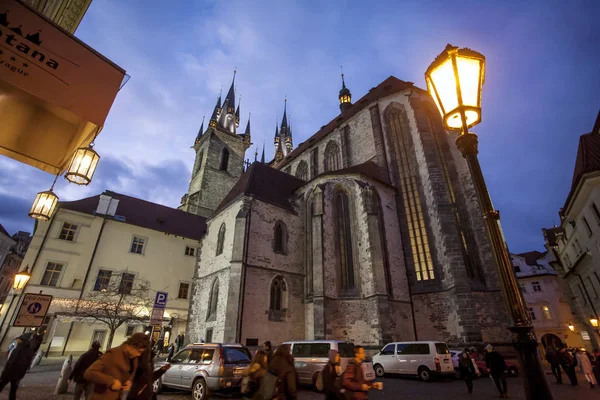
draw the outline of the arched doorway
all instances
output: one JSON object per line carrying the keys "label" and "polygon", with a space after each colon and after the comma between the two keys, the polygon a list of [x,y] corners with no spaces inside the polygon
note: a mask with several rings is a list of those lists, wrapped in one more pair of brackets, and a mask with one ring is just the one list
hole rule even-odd
{"label": "arched doorway", "polygon": [[562,347],[563,346],[563,342],[560,338],[553,334],[544,334],[541,339],[544,349],[548,347],[549,346],[553,348],[558,349]]}

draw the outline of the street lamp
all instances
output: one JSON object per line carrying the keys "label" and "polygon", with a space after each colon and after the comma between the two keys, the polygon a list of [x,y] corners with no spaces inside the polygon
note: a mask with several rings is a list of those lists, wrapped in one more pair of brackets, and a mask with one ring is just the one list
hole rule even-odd
{"label": "street lamp", "polygon": [[48,191],[42,191],[37,194],[33,204],[28,215],[33,218],[43,221],[47,221],[51,218],[54,211],[58,202],[58,197],[53,191],[54,186],[58,177],[57,174],[51,187]]}
{"label": "street lamp", "polygon": [[24,271],[16,272],[13,283],[12,298],[0,324],[0,332],[3,325],[16,297],[24,288],[27,283],[31,277],[28,266],[27,266]]}
{"label": "street lamp", "polygon": [[93,142],[90,146],[77,149],[65,174],[65,179],[73,183],[80,185],[88,185],[91,181],[100,157],[97,152],[93,148]]}
{"label": "street lamp", "polygon": [[568,324],[568,329],[573,332],[574,332],[575,328],[575,326],[571,323]]}
{"label": "street lamp", "polygon": [[589,319],[591,325],[595,328],[599,327],[598,326],[598,320],[597,318],[592,316],[591,318],[590,316],[590,321]]}
{"label": "street lamp", "polygon": [[485,56],[470,49],[460,49],[449,44],[427,69],[425,75],[428,91],[433,98],[441,114],[444,125],[448,130],[461,132],[456,141],[456,145],[466,160],[477,192],[485,224],[501,279],[503,293],[513,321],[513,326],[509,328],[513,334],[513,342],[517,352],[526,396],[528,400],[549,400],[553,398],[545,378],[545,374],[537,352],[538,344],[515,277],[510,256],[507,249],[499,223],[499,213],[493,207],[477,156],[478,152],[478,140],[477,135],[467,130],[481,121],[481,93],[485,72]]}

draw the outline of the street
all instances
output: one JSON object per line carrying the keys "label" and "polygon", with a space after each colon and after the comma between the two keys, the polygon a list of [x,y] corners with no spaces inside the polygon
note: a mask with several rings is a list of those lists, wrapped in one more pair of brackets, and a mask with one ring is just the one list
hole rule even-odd
{"label": "street", "polygon": [[[401,399],[405,400],[422,399],[462,400],[466,398],[486,400],[497,397],[497,393],[490,378],[479,378],[474,383],[474,392],[472,396],[468,395],[464,383],[460,381],[447,380],[443,381],[422,382],[415,379],[391,376],[382,379],[385,388],[381,391],[371,391],[369,398],[379,400]],[[72,398],[73,384],[69,389],[69,393],[61,395],[53,395],[54,389],[58,379],[61,365],[57,364],[37,366],[25,377],[21,383],[18,394],[18,400],[66,400]],[[574,388],[564,384],[560,386],[553,383],[550,384],[556,400],[561,399],[570,400],[574,399],[581,400],[596,399],[600,397],[600,387],[591,390],[581,374],[579,378],[580,388]],[[508,382],[509,394],[512,399],[525,400],[521,383],[519,378],[509,378]],[[159,400],[186,400],[191,399],[190,393],[175,391],[166,391],[158,396]],[[299,400],[310,400],[323,399],[323,395],[306,388],[302,388],[298,396]],[[8,399],[8,385],[0,395],[0,400]],[[553,377],[548,375],[549,382],[553,382]],[[213,398],[228,398],[217,395]]]}

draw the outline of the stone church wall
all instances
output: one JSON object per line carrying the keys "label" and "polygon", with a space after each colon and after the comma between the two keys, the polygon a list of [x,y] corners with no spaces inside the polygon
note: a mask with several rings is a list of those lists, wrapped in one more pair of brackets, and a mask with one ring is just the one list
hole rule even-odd
{"label": "stone church wall", "polygon": [[[375,156],[375,150],[374,139],[372,131],[371,119],[369,109],[365,108],[353,116],[350,120],[346,122],[335,131],[337,132],[343,132],[346,125],[350,126],[349,133],[348,143],[349,155],[349,161],[348,166],[358,165],[370,160]],[[326,139],[321,142],[326,144]]]}
{"label": "stone church wall", "polygon": [[[241,202],[236,202],[218,215],[213,219],[208,221],[207,232],[202,241],[197,256],[199,260],[192,290],[192,296],[190,302],[190,308],[187,337],[192,341],[196,342],[205,337],[207,328],[213,327],[213,341],[219,341],[223,339],[225,327],[225,319],[227,304],[227,295],[229,288],[229,269],[231,261],[235,231],[235,220],[241,206]],[[215,321],[207,322],[207,317],[212,285],[217,276],[219,280],[219,300],[217,306],[217,316]],[[222,254],[216,256],[218,234],[222,223],[225,223],[226,231]]]}

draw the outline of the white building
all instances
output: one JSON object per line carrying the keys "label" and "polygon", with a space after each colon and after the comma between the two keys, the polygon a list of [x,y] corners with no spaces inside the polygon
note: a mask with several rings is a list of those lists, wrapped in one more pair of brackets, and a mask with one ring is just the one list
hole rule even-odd
{"label": "white building", "polygon": [[548,346],[558,348],[564,344],[580,347],[584,345],[580,332],[571,331],[569,327],[574,320],[569,302],[568,296],[565,292],[565,282],[551,265],[552,255],[547,252],[532,251],[527,253],[511,254],[514,269],[531,319],[537,336],[544,348]]}
{"label": "white building", "polygon": [[[32,276],[23,293],[45,294],[54,296],[45,324],[41,329],[46,331],[43,349],[55,353],[75,354],[87,350],[93,340],[100,340],[104,348],[107,344],[109,332],[105,324],[68,316],[80,299],[84,301],[95,292],[103,291],[112,282],[119,282],[124,291],[132,290],[138,282],[147,281],[150,285],[149,297],[153,299],[155,291],[168,292],[168,301],[160,332],[155,332],[155,339],[162,337],[167,344],[186,329],[188,308],[198,241],[206,229],[204,218],[128,196],[106,191],[101,195],[70,202],[61,202],[50,222],[39,222],[22,265],[28,265]],[[146,330],[148,321],[124,323],[116,332],[112,345],[119,345],[129,334]],[[23,333],[24,328],[11,328],[6,332],[6,322],[2,330],[2,349],[6,349],[13,339]],[[21,300],[21,295],[9,311],[8,321],[14,320],[14,312]],[[140,310],[146,317],[151,310]]]}

